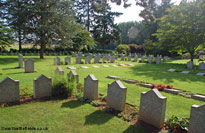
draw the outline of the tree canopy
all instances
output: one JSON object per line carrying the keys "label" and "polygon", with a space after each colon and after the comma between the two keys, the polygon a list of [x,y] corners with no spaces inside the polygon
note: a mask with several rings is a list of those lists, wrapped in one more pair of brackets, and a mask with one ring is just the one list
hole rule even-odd
{"label": "tree canopy", "polygon": [[195,0],[197,1],[189,2],[185,1],[181,2],[181,4],[177,6],[173,6],[172,8],[168,10],[168,14],[164,16],[160,19],[159,28],[156,34],[154,34],[158,39],[158,45],[165,48],[170,50],[171,51],[177,51],[178,53],[189,52],[191,56],[191,61],[193,61],[194,55],[199,46],[204,46],[205,44],[205,14],[204,16],[205,8],[205,3],[201,0]]}

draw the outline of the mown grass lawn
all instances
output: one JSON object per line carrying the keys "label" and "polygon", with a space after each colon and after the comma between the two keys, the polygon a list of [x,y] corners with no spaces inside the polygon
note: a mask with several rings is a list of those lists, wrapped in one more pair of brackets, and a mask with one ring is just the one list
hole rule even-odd
{"label": "mown grass lawn", "polygon": [[[48,130],[44,130],[38,131],[33,130],[33,132],[63,132],[82,133],[80,132],[87,133],[102,133],[109,132],[107,133],[132,132],[144,132],[144,131],[112,115],[103,112],[92,106],[88,104],[84,104],[84,103],[73,100],[62,100],[60,101],[51,101],[28,104],[3,108],[0,109],[0,117],[1,115],[0,124],[0,132],[7,132],[3,129],[11,127],[44,128],[42,129],[48,128]],[[21,130],[20,132],[27,132]]]}
{"label": "mown grass lawn", "polygon": [[[108,83],[112,83],[114,80],[106,78],[106,76],[111,75],[118,76],[124,79],[132,79],[156,84],[160,83],[165,84],[170,84],[174,86],[174,88],[189,91],[193,93],[205,94],[205,77],[195,75],[196,72],[205,72],[203,71],[197,70],[191,74],[173,73],[166,71],[171,68],[179,70],[191,70],[186,68],[186,64],[181,64],[181,59],[177,65],[177,61],[169,60],[158,65],[154,64],[139,63],[119,61],[120,59],[114,64],[120,63],[127,64],[132,64],[136,65],[132,67],[128,66],[115,67],[111,66],[107,68],[93,68],[92,66],[93,64],[67,65],[59,65],[65,70],[65,76],[70,70],[65,68],[68,66],[74,66],[78,68],[76,71],[79,75],[80,79],[80,83],[84,84],[84,78],[89,74],[94,74],[99,81],[99,92],[106,95],[107,91],[107,87]],[[14,79],[20,81],[20,88],[29,88],[28,93],[33,94],[33,79],[41,75],[39,74],[44,74],[47,76],[54,78],[55,76],[54,72],[57,67],[53,65],[54,63],[54,56],[46,56],[46,59],[42,60],[35,56],[24,56],[24,58],[31,58],[35,59],[35,70],[38,72],[32,73],[24,73],[24,69],[15,69],[18,65],[18,60],[17,56],[0,56],[0,66],[2,70],[3,75],[0,75],[0,80],[4,79],[7,75]],[[161,94],[167,97],[167,103],[166,116],[176,115],[182,117],[189,117],[190,113],[191,105],[195,104],[200,105],[204,104],[205,102],[201,102],[196,100],[185,98],[181,96],[177,96],[170,94],[161,92],[163,93]],[[149,91],[150,89],[137,86],[132,84],[128,84],[123,82],[123,83],[127,88],[127,102],[135,105],[139,108],[140,100],[140,96],[141,92],[145,91]],[[79,66],[88,66],[88,69],[83,69]],[[61,60],[64,61],[65,56],[60,56]],[[72,58],[72,62],[75,62],[74,58]],[[94,64],[100,66],[103,64]]]}

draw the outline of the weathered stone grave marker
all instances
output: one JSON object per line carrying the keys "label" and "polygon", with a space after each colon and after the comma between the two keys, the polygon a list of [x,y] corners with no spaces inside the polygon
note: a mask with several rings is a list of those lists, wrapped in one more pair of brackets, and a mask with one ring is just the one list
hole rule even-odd
{"label": "weathered stone grave marker", "polygon": [[84,97],[94,100],[97,100],[98,98],[98,81],[94,75],[92,74],[88,75],[85,79],[84,77]]}
{"label": "weathered stone grave marker", "polygon": [[188,133],[204,133],[205,129],[205,122],[204,124],[205,120],[205,104],[200,106],[194,105],[192,105],[191,110],[190,119],[189,124]]}
{"label": "weathered stone grave marker", "polygon": [[25,73],[33,73],[34,71],[34,60],[32,59],[27,59],[25,62]]}
{"label": "weathered stone grave marker", "polygon": [[106,99],[108,106],[109,106],[114,109],[116,110],[123,111],[125,106],[126,101],[126,97],[127,89],[121,82],[120,80],[117,80],[112,83],[113,84],[108,84],[107,96]]}
{"label": "weathered stone grave marker", "polygon": [[156,127],[159,128],[163,127],[164,119],[165,119],[166,101],[167,98],[162,96],[158,90],[157,89],[153,89],[147,92],[143,92],[141,93],[140,106],[139,115],[139,119]]}
{"label": "weathered stone grave marker", "polygon": [[34,98],[50,97],[52,93],[52,82],[51,78],[49,78],[42,74],[42,76],[41,74],[38,78],[34,79]]}
{"label": "weathered stone grave marker", "polygon": [[20,93],[19,86],[19,82],[18,80],[14,80],[9,77],[8,77],[4,79],[0,82],[0,103],[18,102],[20,101]]}

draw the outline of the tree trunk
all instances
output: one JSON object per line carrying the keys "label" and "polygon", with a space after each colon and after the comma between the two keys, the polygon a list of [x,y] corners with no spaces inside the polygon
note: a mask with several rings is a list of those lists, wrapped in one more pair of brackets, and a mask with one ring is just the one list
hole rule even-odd
{"label": "tree trunk", "polygon": [[88,16],[87,21],[87,30],[90,31],[90,13],[89,15],[90,10],[90,6],[89,3],[90,5],[90,0],[88,0],[88,5],[87,16],[88,14],[87,18]]}
{"label": "tree trunk", "polygon": [[40,55],[40,59],[43,59],[44,57],[44,52],[46,44],[42,43],[41,44]]}
{"label": "tree trunk", "polygon": [[191,51],[190,56],[192,62],[193,62],[194,56],[194,55]]}
{"label": "tree trunk", "polygon": [[19,28],[18,33],[19,34],[18,37],[19,48],[19,52],[23,51],[22,50],[22,45],[21,34],[21,30]]}

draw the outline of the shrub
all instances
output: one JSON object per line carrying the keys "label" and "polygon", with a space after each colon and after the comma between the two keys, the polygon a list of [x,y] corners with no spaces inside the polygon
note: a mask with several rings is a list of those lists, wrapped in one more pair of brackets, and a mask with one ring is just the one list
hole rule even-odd
{"label": "shrub", "polygon": [[141,45],[134,44],[130,44],[128,45],[130,49],[131,54],[132,53],[140,53],[144,52],[144,51]]}
{"label": "shrub", "polygon": [[72,95],[73,89],[75,88],[75,84],[73,80],[70,80],[66,78],[59,76],[55,76],[52,86],[52,97],[58,98],[59,99],[63,99],[67,98]]}
{"label": "shrub", "polygon": [[115,50],[117,52],[121,54],[123,54],[128,53],[130,49],[128,45],[124,44],[120,44],[120,46],[119,44]]}
{"label": "shrub", "polygon": [[186,130],[187,132],[189,124],[189,119],[187,118],[180,118],[176,116],[172,115],[174,116],[171,116],[166,122],[167,127],[168,125],[168,130],[171,132],[179,132],[183,130]]}

